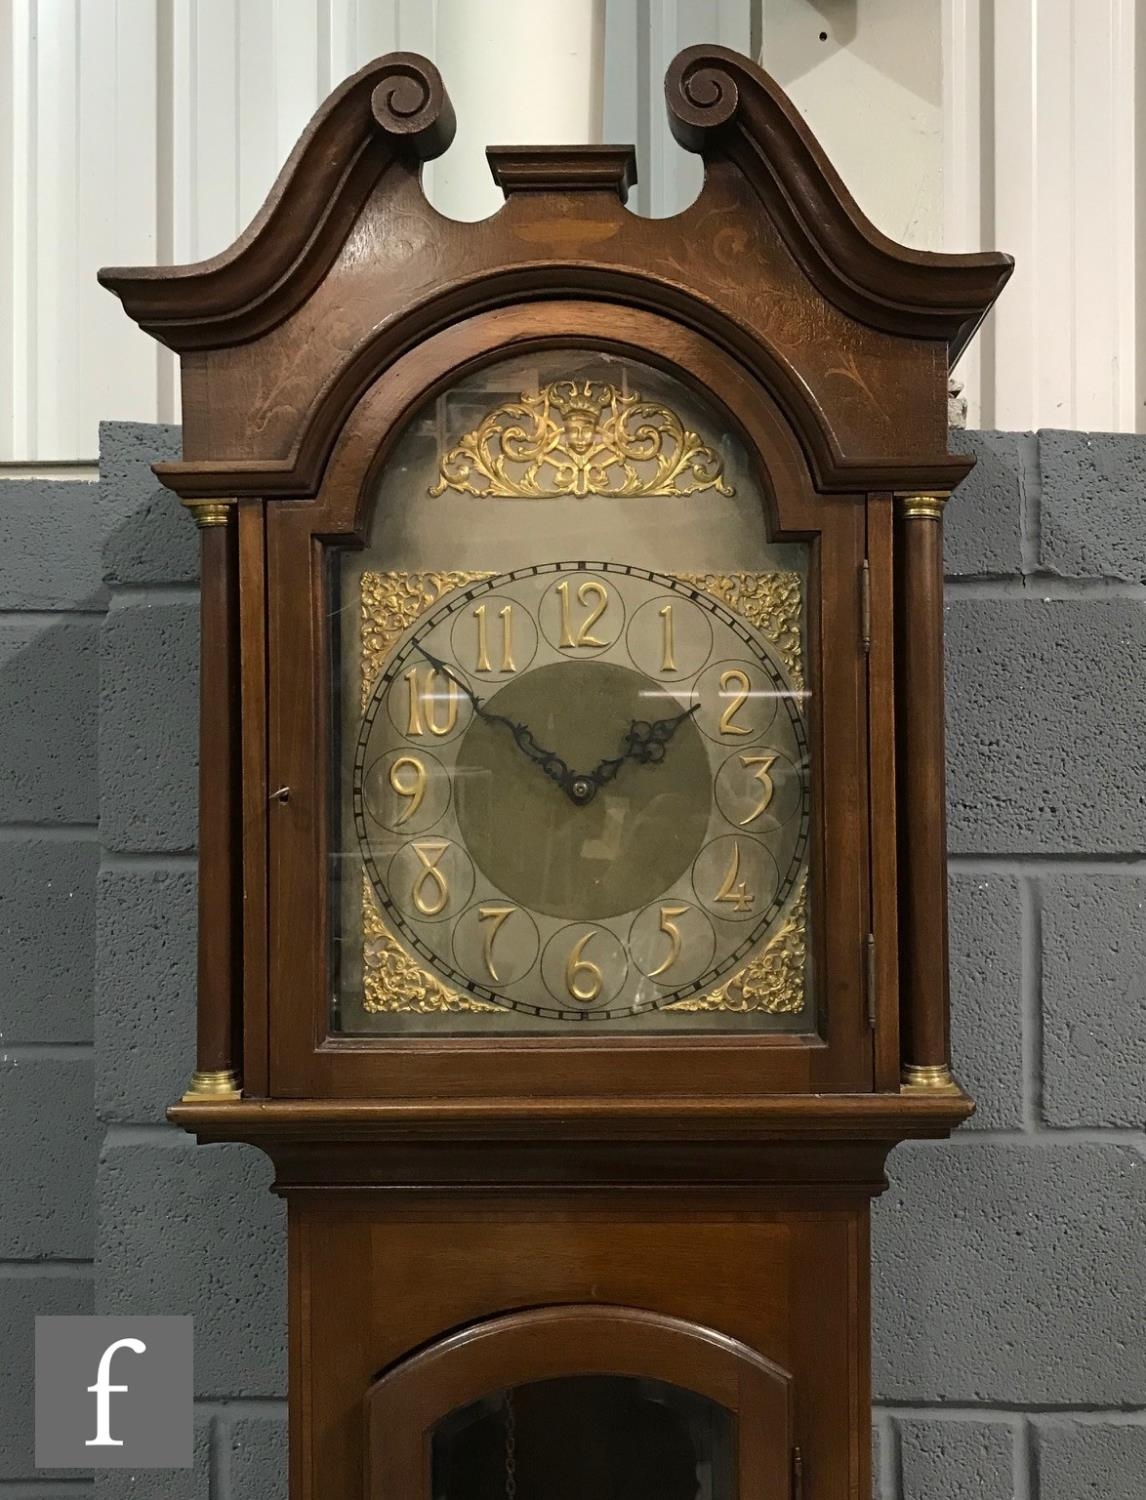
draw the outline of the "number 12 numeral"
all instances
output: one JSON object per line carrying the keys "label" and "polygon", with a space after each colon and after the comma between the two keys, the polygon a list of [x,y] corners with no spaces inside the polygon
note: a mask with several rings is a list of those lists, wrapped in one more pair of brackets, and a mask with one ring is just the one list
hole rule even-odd
{"label": "number 12 numeral", "polygon": [[560,644],[561,649],[604,647],[610,644],[590,634],[608,607],[609,597],[606,587],[600,581],[589,579],[582,582],[577,589],[577,602],[590,611],[574,634],[568,580],[563,581],[557,585],[557,592],[560,597],[561,621]]}

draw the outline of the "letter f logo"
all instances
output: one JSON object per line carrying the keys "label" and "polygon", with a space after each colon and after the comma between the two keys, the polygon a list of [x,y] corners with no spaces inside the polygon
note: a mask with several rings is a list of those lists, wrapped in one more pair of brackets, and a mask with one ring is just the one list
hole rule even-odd
{"label": "letter f logo", "polygon": [[146,1352],[146,1345],[136,1338],[125,1338],[112,1343],[103,1353],[100,1359],[96,1382],[86,1390],[97,1395],[97,1436],[85,1442],[85,1446],[123,1446],[123,1441],[112,1438],[109,1431],[110,1415],[110,1394],[115,1393],[127,1393],[127,1385],[110,1385],[110,1369],[112,1357],[120,1348],[127,1348],[138,1355]]}

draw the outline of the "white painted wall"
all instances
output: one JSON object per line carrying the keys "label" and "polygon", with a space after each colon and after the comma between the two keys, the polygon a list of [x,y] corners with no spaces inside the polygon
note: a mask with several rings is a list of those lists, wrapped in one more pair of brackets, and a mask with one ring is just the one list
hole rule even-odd
{"label": "white painted wall", "polygon": [[0,0],[0,463],[93,458],[99,418],[178,420],[173,358],[136,330],[93,278],[99,264],[191,261],[224,248],[250,219],[306,120],[332,86],[367,59],[396,47],[424,52],[442,65],[463,126],[458,142],[429,175],[430,194],[445,210],[470,218],[497,205],[479,156],[486,140],[595,138],[599,101],[584,80],[604,36],[603,137],[638,144],[641,180],[632,206],[653,215],[675,212],[699,190],[700,165],[670,140],[661,99],[664,70],[679,47],[707,39],[762,56],[808,118],[867,212],[892,236],[953,250],[998,246],[1015,252],[1020,267],[978,349],[963,362],[973,425],[1143,428],[1144,224],[1146,160],[1134,65],[1146,45],[1145,0],[498,0],[131,0]]}
{"label": "white painted wall", "polygon": [[1106,430],[1146,430],[1138,356],[1145,311],[1136,282],[1146,255],[1146,237],[1136,219],[1143,198],[1146,163],[1135,62],[1146,42],[1146,7],[1134,0],[981,0],[967,7],[967,52],[978,50],[981,148],[978,205],[971,194],[963,234],[967,241],[994,241],[1016,255],[1017,267],[981,356],[981,402],[984,421],[1003,427],[1046,426]]}
{"label": "white painted wall", "polygon": [[[456,219],[475,220],[495,212],[503,199],[490,174],[485,158],[486,145],[533,141],[539,144],[601,141],[605,0],[578,0],[548,8],[536,0],[502,0],[494,7],[469,0],[436,0],[435,60],[447,83],[458,121],[457,136],[447,153],[430,167],[426,187],[434,206]],[[488,55],[496,31],[496,61]],[[485,59],[487,66],[474,67],[474,59]]]}
{"label": "white painted wall", "polygon": [[893,239],[919,248],[938,249],[943,245],[943,135],[942,0],[769,0],[763,2],[762,56],[766,67],[813,126],[827,154],[867,214]]}

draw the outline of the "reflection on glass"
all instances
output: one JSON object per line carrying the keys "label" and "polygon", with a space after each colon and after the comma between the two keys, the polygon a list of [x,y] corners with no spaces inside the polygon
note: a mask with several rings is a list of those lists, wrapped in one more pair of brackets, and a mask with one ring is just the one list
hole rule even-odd
{"label": "reflection on glass", "polygon": [[364,546],[331,550],[337,786],[331,847],[333,1029],[360,1035],[815,1031],[818,1022],[808,908],[813,742],[806,638],[811,547],[771,537],[763,487],[743,444],[716,412],[664,372],[599,352],[560,350],[519,358],[470,374],[415,415],[383,468]]}
{"label": "reflection on glass", "polygon": [[731,1417],[727,1410],[701,1396],[660,1381],[616,1376],[578,1376],[537,1382],[498,1392],[447,1415],[434,1428],[432,1443],[432,1500],[735,1500]]}

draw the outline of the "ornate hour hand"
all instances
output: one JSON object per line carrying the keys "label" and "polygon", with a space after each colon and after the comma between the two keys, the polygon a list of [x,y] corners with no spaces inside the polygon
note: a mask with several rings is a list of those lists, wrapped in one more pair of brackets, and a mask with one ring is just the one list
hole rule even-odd
{"label": "ornate hour hand", "polygon": [[619,756],[603,759],[588,776],[575,778],[575,782],[588,783],[591,790],[579,800],[588,801],[599,789],[612,781],[627,761],[632,760],[640,764],[659,764],[665,757],[667,746],[682,723],[698,711],[698,703],[676,715],[654,721],[633,720],[627,732]]}
{"label": "ornate hour hand", "polygon": [[466,682],[453,671],[448,664],[418,644],[417,649],[432,667],[458,686],[471,703],[475,714],[487,722],[500,725],[508,729],[519,748],[552,780],[576,802],[581,802],[589,799],[578,795],[575,789],[584,779],[576,777],[567,763],[553,752],[538,744],[532,732],[526,724],[486,709],[482,699],[476,695]]}

